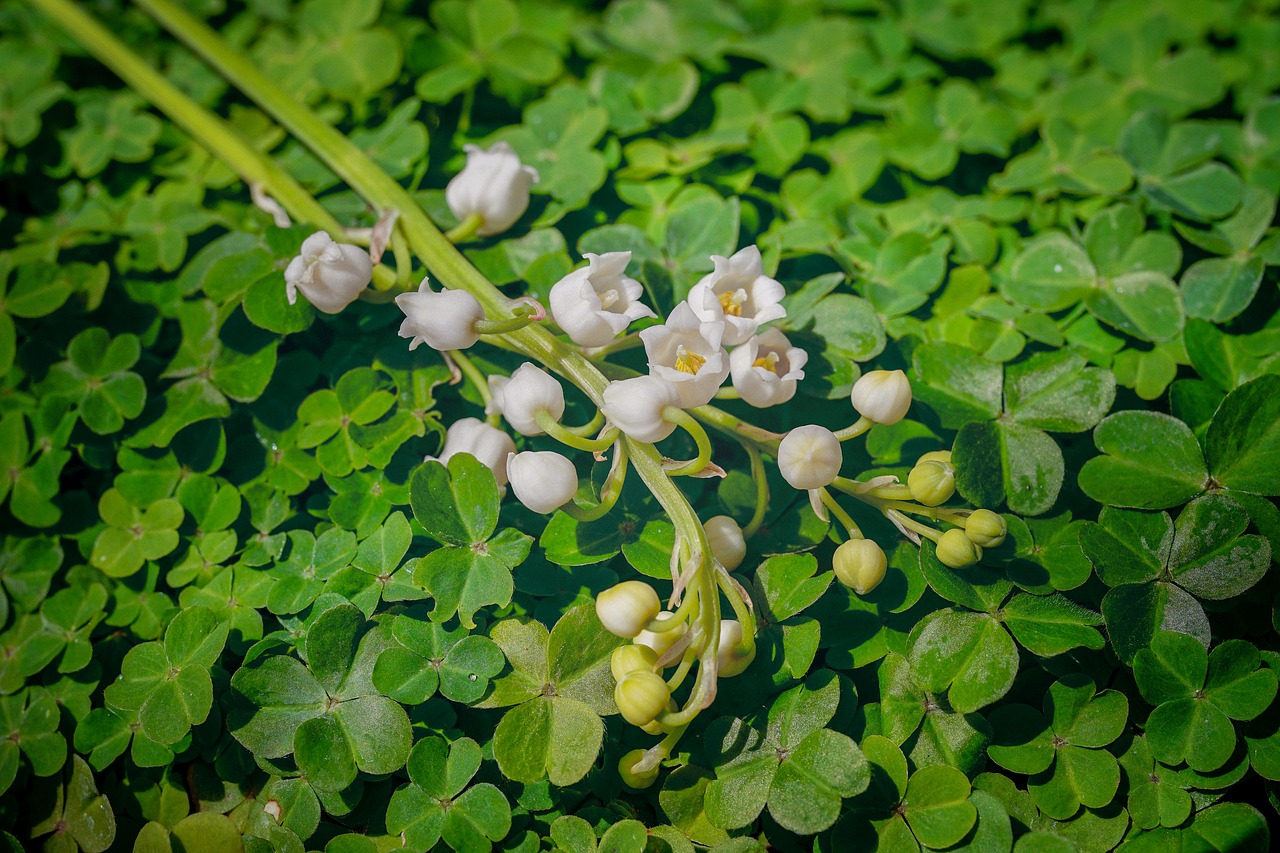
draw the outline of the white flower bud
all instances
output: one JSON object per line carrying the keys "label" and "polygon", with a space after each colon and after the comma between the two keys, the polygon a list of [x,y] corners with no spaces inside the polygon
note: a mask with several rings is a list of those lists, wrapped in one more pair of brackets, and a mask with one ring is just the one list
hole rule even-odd
{"label": "white flower bud", "polygon": [[661,609],[661,603],[655,590],[646,583],[639,581],[624,581],[602,592],[596,598],[596,613],[604,627],[615,635],[629,639],[634,638],[657,616]]}
{"label": "white flower bud", "polygon": [[473,144],[463,146],[468,158],[464,167],[448,184],[445,191],[445,199],[453,214],[461,221],[473,214],[478,214],[484,219],[476,233],[482,236],[498,234],[510,228],[527,210],[530,199],[530,186],[539,180],[538,171],[523,164],[507,142],[497,142],[486,151]]}
{"label": "white flower bud", "polygon": [[866,595],[875,589],[885,578],[887,566],[887,557],[877,543],[866,539],[853,539],[840,544],[833,556],[833,567],[835,575],[840,582],[860,595]]}
{"label": "white flower bud", "polygon": [[731,677],[741,674],[755,658],[756,650],[754,644],[749,651],[742,646],[743,640],[742,624],[736,620],[722,620],[720,624],[720,637],[717,649],[718,673],[721,677]]}
{"label": "white flower bud", "polygon": [[652,443],[664,439],[674,431],[675,425],[663,418],[663,411],[670,406],[679,406],[679,397],[673,383],[656,376],[642,376],[613,382],[604,390],[602,411],[609,422],[627,436],[641,442]]}
{"label": "white flower bud", "polygon": [[734,387],[745,402],[760,409],[787,402],[795,395],[798,380],[803,379],[808,356],[804,350],[792,346],[786,337],[776,328],[770,328],[733,350],[730,359],[730,368]]}
{"label": "white flower bud", "polygon": [[703,525],[710,548],[715,559],[728,571],[732,571],[740,565],[745,556],[746,546],[742,529],[733,518],[723,515],[718,515],[707,520]]}
{"label": "white flower bud", "polygon": [[490,395],[490,399],[485,408],[485,415],[502,415],[504,408],[504,391],[512,378],[501,374],[492,374],[487,377],[487,382]]}
{"label": "white flower bud", "polygon": [[484,311],[474,296],[463,290],[443,290],[436,292],[431,289],[428,281],[425,277],[416,292],[402,293],[394,299],[406,317],[399,330],[399,337],[411,338],[410,351],[425,342],[430,347],[440,351],[468,349],[479,339],[473,328],[475,322],[484,318]]}
{"label": "white flower bud", "polygon": [[885,425],[895,424],[906,415],[912,400],[910,382],[903,371],[874,370],[863,375],[855,383],[851,392],[851,403],[858,413],[874,423]]}
{"label": "white flower bud", "polygon": [[744,248],[729,258],[711,255],[715,270],[702,278],[689,292],[688,303],[701,320],[709,322],[723,320],[726,325],[722,343],[728,346],[737,346],[749,340],[763,324],[786,316],[786,311],[780,303],[786,292],[779,282],[764,275],[761,255],[758,248],[753,245]]}
{"label": "white flower bud", "polygon": [[777,456],[779,470],[785,480],[795,488],[803,490],[817,489],[830,484],[838,476],[843,460],[839,441],[831,431],[818,425],[807,425],[792,429],[780,443]]}
{"label": "white flower bud", "polygon": [[[666,631],[656,632],[647,629],[640,631],[633,639],[634,644],[650,647],[659,658],[687,633],[689,625],[685,622],[681,622]],[[663,610],[656,614],[654,618],[661,619],[667,618],[673,615],[671,611]]]}
{"label": "white flower bud", "polygon": [[638,301],[643,292],[643,285],[623,273],[632,256],[630,251],[599,254],[587,253],[588,267],[571,272],[552,287],[549,297],[550,311],[555,321],[577,345],[589,347],[602,346],[610,342],[634,320],[656,316],[650,308]]}
{"label": "white flower bud", "polygon": [[476,418],[465,418],[457,421],[448,428],[444,444],[439,457],[425,456],[424,461],[438,461],[446,465],[453,456],[459,453],[469,453],[493,472],[497,484],[501,487],[507,485],[507,457],[516,450],[514,442],[508,434]]}
{"label": "white flower bud", "polygon": [[289,304],[295,304],[299,290],[317,310],[330,314],[337,314],[358,298],[371,282],[373,266],[368,253],[358,246],[336,243],[327,232],[318,231],[306,238],[302,244],[299,255],[291,260],[285,271],[286,293]]}
{"label": "white flower bud", "polygon": [[517,454],[512,452],[507,459],[507,471],[511,486],[518,500],[529,509],[540,514],[551,513],[571,500],[577,491],[578,479],[576,470],[571,460],[555,451],[526,451]]}
{"label": "white flower bud", "polygon": [[705,322],[699,319],[687,302],[681,302],[670,314],[665,324],[644,329],[639,334],[645,348],[651,374],[668,380],[676,387],[681,409],[705,405],[713,398],[729,373],[729,357],[720,342],[725,326],[723,321]]}
{"label": "white flower bud", "polygon": [[526,436],[543,435],[544,431],[537,421],[538,414],[544,411],[550,414],[553,420],[559,421],[563,415],[565,407],[564,393],[560,383],[534,364],[526,362],[514,371],[509,382],[501,389],[501,412],[514,429]]}

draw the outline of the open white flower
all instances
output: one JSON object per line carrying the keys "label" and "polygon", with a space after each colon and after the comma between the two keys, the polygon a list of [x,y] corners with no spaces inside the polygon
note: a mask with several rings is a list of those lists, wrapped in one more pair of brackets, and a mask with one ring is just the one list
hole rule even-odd
{"label": "open white flower", "polygon": [[670,435],[676,426],[662,417],[667,406],[679,406],[679,397],[674,384],[660,377],[650,375],[612,382],[604,389],[602,411],[608,422],[632,439],[648,443],[660,441]]}
{"label": "open white flower", "polygon": [[541,435],[545,432],[538,422],[539,413],[546,411],[557,422],[563,416],[565,405],[563,389],[558,381],[530,362],[526,362],[514,371],[509,381],[501,389],[501,411],[508,422],[520,433],[527,436]]}
{"label": "open white flower", "polygon": [[733,350],[730,357],[730,363],[733,385],[743,400],[755,407],[764,408],[787,402],[795,395],[798,381],[804,377],[803,367],[807,364],[808,354],[802,349],[792,346],[788,339],[776,328],[770,328]]}
{"label": "open white flower", "polygon": [[507,471],[511,486],[517,498],[528,508],[536,513],[545,514],[551,513],[571,500],[577,490],[578,484],[577,472],[571,460],[561,454],[551,451],[525,451],[520,453],[510,453],[507,458]]}
{"label": "open white flower", "polygon": [[292,259],[285,270],[286,293],[289,304],[295,304],[299,290],[316,309],[329,314],[337,314],[358,298],[372,280],[372,262],[367,252],[359,246],[337,243],[325,231],[318,231],[306,238],[302,244],[299,255]]}
{"label": "open white flower", "polygon": [[448,184],[445,191],[445,199],[452,212],[461,221],[476,213],[483,219],[476,233],[482,236],[495,235],[510,228],[527,210],[530,199],[530,186],[539,180],[538,172],[533,168],[522,164],[518,156],[507,142],[497,142],[486,151],[473,143],[463,146],[468,158],[464,167]]}
{"label": "open white flower", "polygon": [[670,381],[676,388],[681,409],[704,405],[712,399],[729,373],[729,358],[721,342],[726,325],[720,320],[705,322],[699,319],[687,302],[682,302],[670,314],[665,325],[651,327],[640,332],[639,336],[645,347],[651,374]]}
{"label": "open white flower", "polygon": [[811,490],[827,486],[838,476],[843,460],[839,441],[831,431],[819,425],[805,425],[792,430],[781,440],[777,454],[777,462],[781,476],[796,489]]}
{"label": "open white flower", "polygon": [[515,451],[515,444],[507,433],[476,418],[464,418],[453,423],[447,430],[444,444],[439,457],[426,456],[423,461],[438,461],[446,465],[453,456],[459,453],[469,453],[492,471],[499,486],[504,486],[508,483],[507,460],[509,454]]}
{"label": "open white flower", "polygon": [[656,316],[650,308],[638,301],[643,291],[642,284],[624,274],[631,257],[631,251],[597,254],[585,253],[589,266],[571,272],[552,287],[549,297],[550,310],[555,321],[573,341],[581,346],[596,347],[609,343],[634,320]]}
{"label": "open white flower", "polygon": [[424,278],[416,292],[402,293],[394,299],[406,317],[399,330],[399,337],[411,338],[410,351],[425,342],[431,348],[441,351],[467,349],[479,339],[473,328],[476,322],[484,318],[484,310],[475,297],[466,291],[443,289],[437,293],[430,288],[428,279]]}
{"label": "open white flower", "polygon": [[713,254],[714,270],[694,285],[688,296],[688,302],[699,318],[705,321],[723,320],[726,325],[722,343],[728,346],[737,346],[749,340],[763,324],[786,316],[786,311],[780,303],[786,292],[779,282],[764,275],[761,255],[758,248],[753,245],[744,248],[728,258]]}

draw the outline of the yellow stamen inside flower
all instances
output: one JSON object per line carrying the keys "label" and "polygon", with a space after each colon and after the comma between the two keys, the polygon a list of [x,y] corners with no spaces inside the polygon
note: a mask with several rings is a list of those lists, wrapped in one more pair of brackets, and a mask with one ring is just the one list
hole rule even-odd
{"label": "yellow stamen inside flower", "polygon": [[745,290],[740,287],[737,291],[721,293],[718,298],[724,314],[727,316],[741,317],[742,313],[742,307],[749,298]]}
{"label": "yellow stamen inside flower", "polygon": [[684,345],[678,345],[677,350],[675,364],[675,369],[695,376],[705,363],[706,359],[698,354],[690,351]]}
{"label": "yellow stamen inside flower", "polygon": [[599,295],[602,310],[608,310],[622,298],[616,289],[610,289]]}
{"label": "yellow stamen inside flower", "polygon": [[761,367],[777,374],[777,365],[779,361],[778,353],[771,352],[766,355],[755,360],[752,364],[753,367]]}

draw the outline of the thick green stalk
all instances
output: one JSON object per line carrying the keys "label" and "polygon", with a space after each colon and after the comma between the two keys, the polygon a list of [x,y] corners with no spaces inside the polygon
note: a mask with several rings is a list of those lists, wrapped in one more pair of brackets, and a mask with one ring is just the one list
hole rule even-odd
{"label": "thick green stalk", "polygon": [[244,181],[252,185],[259,185],[295,219],[313,224],[339,238],[344,227],[292,177],[268,157],[250,146],[238,133],[219,117],[194,101],[146,63],[104,26],[69,0],[27,0],[79,42],[134,90],[152,103],[212,154],[230,165]]}

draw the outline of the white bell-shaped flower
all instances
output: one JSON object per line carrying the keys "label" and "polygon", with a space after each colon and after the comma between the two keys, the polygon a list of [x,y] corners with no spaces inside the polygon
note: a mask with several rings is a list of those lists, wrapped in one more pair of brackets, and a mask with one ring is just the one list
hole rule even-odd
{"label": "white bell-shaped flower", "polygon": [[704,405],[713,398],[729,373],[729,357],[721,344],[725,325],[722,321],[705,322],[699,319],[687,302],[682,302],[672,312],[664,325],[651,327],[640,332],[639,336],[645,347],[651,374],[668,380],[676,387],[681,409]]}
{"label": "white bell-shaped flower", "polygon": [[501,389],[501,411],[511,426],[523,435],[532,436],[544,434],[545,430],[537,423],[540,412],[547,412],[555,421],[559,421],[563,415],[565,407],[563,388],[558,381],[530,362],[526,362],[514,371],[509,381]]}
{"label": "white bell-shaped flower", "polygon": [[492,374],[487,377],[487,383],[491,399],[486,403],[485,415],[502,415],[504,410],[504,400],[505,388],[511,382],[511,377],[500,374]]}
{"label": "white bell-shaped flower", "polygon": [[718,515],[707,520],[703,525],[709,546],[715,559],[728,571],[734,571],[742,562],[746,553],[746,545],[742,529],[734,519],[725,515]]}
{"label": "white bell-shaped flower", "polygon": [[731,677],[741,674],[753,662],[756,652],[754,644],[749,650],[743,647],[744,632],[741,623],[736,620],[721,620],[719,642],[717,647],[718,673],[721,677]]}
{"label": "white bell-shaped flower", "polygon": [[647,443],[657,442],[669,436],[676,426],[662,417],[666,407],[679,405],[679,397],[674,384],[660,377],[649,375],[611,382],[603,392],[602,412],[610,423],[630,438]]}
{"label": "white bell-shaped flower", "polygon": [[733,350],[729,359],[733,384],[743,400],[755,407],[765,408],[789,401],[796,394],[797,382],[804,377],[803,369],[808,360],[808,354],[802,349],[792,346],[783,333],[775,328],[770,328]]}
{"label": "white bell-shaped flower", "polygon": [[507,458],[507,471],[512,489],[522,504],[536,513],[545,514],[551,513],[571,500],[577,491],[578,479],[576,470],[571,460],[561,454],[551,451],[526,451],[519,453],[510,453]]}
{"label": "white bell-shaped flower", "polygon": [[609,343],[634,320],[656,316],[650,308],[638,301],[643,292],[642,284],[624,274],[631,257],[631,251],[596,254],[587,253],[588,266],[571,272],[552,287],[549,297],[550,311],[555,321],[576,344],[587,347],[598,347]]}
{"label": "white bell-shaped flower", "polygon": [[661,610],[660,600],[655,590],[647,583],[632,580],[619,583],[597,595],[595,607],[598,618],[606,629],[617,636],[630,639],[639,635]]}
{"label": "white bell-shaped flower", "polygon": [[851,404],[860,415],[877,424],[890,425],[897,423],[906,415],[912,400],[910,381],[902,370],[875,370],[863,374],[855,383],[851,392]]}
{"label": "white bell-shaped flower", "polygon": [[702,278],[690,291],[687,302],[702,321],[724,320],[726,326],[722,342],[727,346],[737,346],[749,340],[763,324],[786,316],[786,310],[780,303],[786,292],[780,283],[764,274],[760,250],[754,245],[744,248],[728,258],[713,254],[714,270]]}
{"label": "white bell-shaped flower", "polygon": [[536,169],[522,164],[519,157],[507,142],[497,142],[486,151],[473,143],[463,146],[468,158],[464,167],[448,184],[445,191],[445,199],[452,212],[461,221],[477,213],[483,220],[476,233],[483,236],[498,234],[510,228],[527,210],[530,200],[530,186],[540,180]]}
{"label": "white bell-shaped flower", "polygon": [[479,339],[473,328],[476,322],[484,318],[484,310],[475,297],[466,291],[442,289],[439,293],[431,289],[428,281],[425,277],[416,292],[402,293],[394,299],[406,317],[400,326],[399,337],[410,338],[410,351],[425,342],[431,348],[441,351],[467,349]]}
{"label": "white bell-shaped flower", "polygon": [[811,490],[827,486],[838,476],[843,460],[839,441],[831,431],[819,425],[805,425],[792,430],[781,440],[777,454],[777,461],[780,473],[787,482],[795,488],[803,490]]}
{"label": "white bell-shaped flower", "polygon": [[299,255],[291,260],[285,271],[286,293],[289,304],[295,304],[299,290],[318,311],[336,315],[358,298],[371,282],[373,266],[368,253],[359,246],[337,243],[325,231],[318,231],[306,238],[302,244]]}
{"label": "white bell-shaped flower", "polygon": [[513,440],[507,433],[476,418],[464,418],[453,423],[447,430],[444,444],[439,457],[425,456],[424,461],[438,461],[445,464],[457,453],[469,453],[492,471],[499,486],[504,486],[508,483],[507,468],[507,457],[516,450]]}

